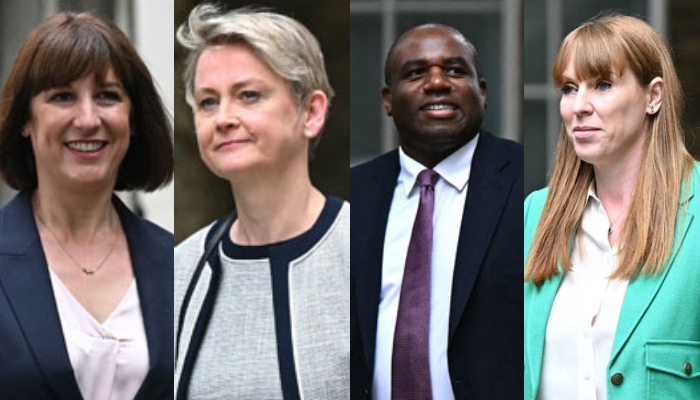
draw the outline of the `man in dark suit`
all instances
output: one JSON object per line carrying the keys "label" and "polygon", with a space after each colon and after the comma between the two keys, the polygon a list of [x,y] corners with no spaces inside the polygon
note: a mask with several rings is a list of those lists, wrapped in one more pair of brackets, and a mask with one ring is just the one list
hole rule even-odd
{"label": "man in dark suit", "polygon": [[[387,114],[392,117],[399,133],[400,148],[351,170],[351,399],[395,400],[424,399],[515,399],[521,396],[523,384],[522,312],[523,174],[523,146],[493,136],[480,128],[486,108],[487,88],[481,73],[476,49],[459,31],[447,26],[430,24],[413,28],[397,39],[387,57],[382,98]],[[424,224],[418,229],[418,219],[427,209],[432,223],[428,250],[427,270],[417,262]],[[425,170],[436,176],[431,183],[420,183]],[[429,289],[429,296],[421,300],[411,291]]]}

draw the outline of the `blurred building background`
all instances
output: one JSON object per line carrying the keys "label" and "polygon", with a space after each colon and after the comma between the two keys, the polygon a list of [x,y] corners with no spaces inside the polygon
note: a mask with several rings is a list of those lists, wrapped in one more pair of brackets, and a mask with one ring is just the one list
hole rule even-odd
{"label": "blurred building background", "polygon": [[[266,7],[299,20],[316,36],[320,43],[325,57],[327,72],[336,96],[332,102],[322,138],[310,166],[311,178],[316,187],[326,194],[349,199],[349,133],[350,129],[349,102],[350,66],[349,53],[349,17],[347,0],[269,0],[252,2],[236,0],[232,1],[216,1],[226,8],[231,9],[251,4]],[[200,158],[197,146],[191,110],[184,100],[185,96],[181,78],[185,53],[177,44],[175,50],[176,83],[175,88],[175,133],[176,171],[175,212],[176,218],[175,241],[177,243],[193,232],[231,211],[234,207],[231,190],[228,182],[216,177],[207,170]],[[175,0],[175,30],[183,22],[192,8],[203,1],[189,0]]]}
{"label": "blurred building background", "polygon": [[[60,11],[90,11],[112,19],[132,40],[156,80],[165,104],[172,116],[173,110],[173,22],[173,13],[172,0],[1,0],[0,5],[0,82],[4,82],[10,68],[21,45],[32,29],[48,16]],[[119,194],[132,209],[140,210],[144,216],[172,232],[174,228],[174,219],[173,184],[155,193],[146,194],[137,192]],[[3,204],[14,195],[14,191],[0,181],[0,204]]]}
{"label": "blurred building background", "polygon": [[351,164],[356,165],[397,147],[397,138],[392,120],[385,115],[380,99],[380,91],[384,83],[383,76],[384,60],[391,45],[398,36],[412,27],[426,23],[442,23],[460,30],[476,47],[481,59],[483,74],[487,82],[488,94],[488,108],[483,126],[493,134],[522,142],[522,36],[523,0],[444,0],[440,1],[390,0],[350,0],[351,30],[351,68],[350,72],[351,94]]}
{"label": "blurred building background", "polygon": [[560,92],[554,88],[551,78],[552,64],[557,48],[565,36],[583,22],[603,11],[610,10],[643,18],[658,30],[670,45],[680,80],[685,92],[686,108],[683,125],[687,128],[687,144],[696,159],[700,158],[700,76],[697,72],[700,65],[700,4],[695,0],[527,0],[524,16],[524,109],[523,118],[525,145],[525,194],[547,185],[547,177],[561,126],[559,107]]}

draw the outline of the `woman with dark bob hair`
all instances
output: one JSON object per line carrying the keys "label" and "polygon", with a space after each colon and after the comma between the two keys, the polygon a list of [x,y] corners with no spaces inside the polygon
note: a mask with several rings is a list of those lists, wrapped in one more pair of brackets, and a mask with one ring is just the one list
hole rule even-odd
{"label": "woman with dark bob hair", "polygon": [[173,172],[172,126],[149,72],[126,36],[112,23],[95,15],[60,13],[46,20],[32,32],[21,47],[0,96],[0,171],[8,184],[20,193],[0,210],[0,399],[172,399],[173,371],[173,269],[173,235],[131,213],[114,194],[114,190],[154,190],[170,182]]}

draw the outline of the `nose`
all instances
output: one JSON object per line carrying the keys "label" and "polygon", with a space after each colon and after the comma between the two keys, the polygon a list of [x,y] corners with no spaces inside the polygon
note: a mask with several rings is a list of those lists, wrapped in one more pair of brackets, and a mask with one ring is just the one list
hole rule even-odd
{"label": "nose", "polygon": [[235,108],[229,101],[222,100],[216,115],[216,121],[217,129],[221,131],[226,131],[232,129],[237,129],[240,125],[240,120],[236,113]]}
{"label": "nose", "polygon": [[445,92],[449,92],[452,87],[450,82],[444,71],[442,67],[436,66],[430,66],[426,74],[426,81],[423,88],[426,93]]}
{"label": "nose", "polygon": [[76,115],[74,119],[74,125],[78,128],[84,130],[93,130],[98,128],[101,124],[101,119],[99,113],[98,107],[91,97],[81,99],[78,103]]}
{"label": "nose", "polygon": [[592,107],[589,97],[588,99],[588,94],[587,89],[579,88],[575,96],[573,104],[573,112],[577,115],[584,115],[592,113]]}

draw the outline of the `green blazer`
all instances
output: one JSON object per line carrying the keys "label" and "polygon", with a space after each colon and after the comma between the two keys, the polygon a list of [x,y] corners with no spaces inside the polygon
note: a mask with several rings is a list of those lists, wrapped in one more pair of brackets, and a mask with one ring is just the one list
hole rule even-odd
{"label": "green blazer", "polygon": [[[631,280],[626,292],[607,369],[607,391],[609,400],[700,400],[700,164],[696,162],[692,174],[686,215],[678,219],[674,250],[665,269],[655,276],[641,276]],[[539,388],[546,328],[553,301],[562,279],[561,273],[546,281],[539,289],[530,282],[524,283],[524,400],[535,400]],[[526,199],[524,210],[524,258],[527,259],[547,195],[547,188],[533,193]]]}

